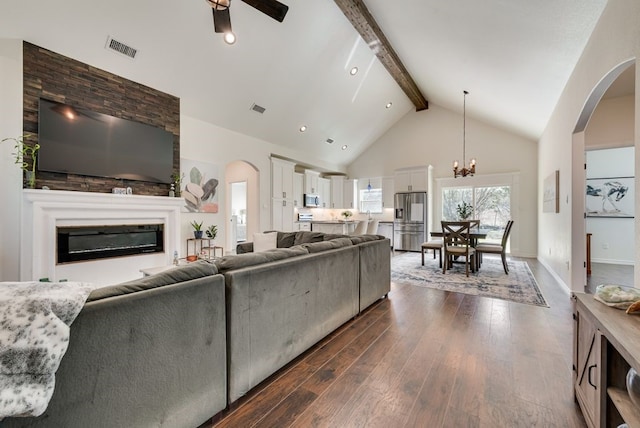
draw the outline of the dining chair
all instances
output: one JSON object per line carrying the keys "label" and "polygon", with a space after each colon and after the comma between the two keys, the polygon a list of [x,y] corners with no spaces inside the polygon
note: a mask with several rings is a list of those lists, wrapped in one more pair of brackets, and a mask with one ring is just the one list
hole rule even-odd
{"label": "dining chair", "polygon": [[423,267],[425,263],[425,251],[433,250],[433,258],[436,259],[436,250],[439,257],[439,267],[442,268],[442,257],[443,239],[431,239],[421,244],[422,262]]}
{"label": "dining chair", "polygon": [[469,221],[441,221],[444,238],[443,253],[443,273],[446,273],[447,268],[450,268],[454,257],[465,257],[465,264],[466,276],[469,277],[469,269],[475,272],[475,248],[471,246],[470,230],[471,226]]}
{"label": "dining chair", "polygon": [[369,220],[368,226],[367,227],[366,234],[370,235],[375,234],[377,234],[379,224],[379,220],[375,219],[373,220]]}
{"label": "dining chair", "polygon": [[485,253],[500,254],[502,261],[504,270],[507,275],[509,272],[508,266],[506,258],[506,245],[514,222],[511,220],[509,220],[505,228],[500,244],[479,242],[475,247],[477,254],[478,263],[480,263],[482,259],[482,254]]}
{"label": "dining chair", "polygon": [[361,220],[363,221],[358,221],[358,222],[354,231],[351,235],[361,235],[366,234],[368,221],[366,220]]}

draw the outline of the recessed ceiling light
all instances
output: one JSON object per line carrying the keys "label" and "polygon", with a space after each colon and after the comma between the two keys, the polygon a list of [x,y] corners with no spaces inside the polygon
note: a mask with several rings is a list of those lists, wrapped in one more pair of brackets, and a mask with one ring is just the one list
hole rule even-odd
{"label": "recessed ceiling light", "polygon": [[307,130],[307,126],[306,125],[302,125],[299,129],[300,132],[305,132]]}
{"label": "recessed ceiling light", "polygon": [[343,145],[341,149],[344,150],[346,150],[348,146],[347,145]]}
{"label": "recessed ceiling light", "polygon": [[354,66],[350,71],[350,75],[354,76],[355,75],[356,75],[358,71],[358,67],[356,67]]}
{"label": "recessed ceiling light", "polygon": [[236,37],[234,33],[232,32],[228,32],[224,33],[224,41],[228,44],[232,45],[233,44],[236,42]]}
{"label": "recessed ceiling light", "polygon": [[388,102],[385,107],[388,109],[392,107],[392,102]]}

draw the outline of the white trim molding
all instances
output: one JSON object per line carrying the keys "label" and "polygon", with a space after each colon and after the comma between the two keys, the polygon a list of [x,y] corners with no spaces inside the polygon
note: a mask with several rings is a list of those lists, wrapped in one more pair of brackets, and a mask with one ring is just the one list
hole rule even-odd
{"label": "white trim molding", "polygon": [[[24,189],[23,194],[23,209],[21,233],[21,269],[20,276],[22,281],[29,281],[47,278],[52,281],[64,280],[83,281],[106,285],[134,279],[140,276],[139,269],[171,264],[173,256],[173,251],[178,249],[180,244],[180,210],[184,203],[184,199],[155,196],[123,195],[66,191]],[[164,224],[164,252],[91,261],[60,264],[56,263],[56,227],[61,226],[113,225],[134,225],[137,224]]]}

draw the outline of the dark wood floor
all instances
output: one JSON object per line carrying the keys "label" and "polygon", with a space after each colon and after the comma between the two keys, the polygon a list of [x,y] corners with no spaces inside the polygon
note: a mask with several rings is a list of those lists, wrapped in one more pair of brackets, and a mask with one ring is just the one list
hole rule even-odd
{"label": "dark wood floor", "polygon": [[634,265],[622,265],[599,263],[592,263],[592,274],[587,276],[587,283],[586,292],[593,294],[597,286],[601,284],[615,284],[633,287],[634,285]]}
{"label": "dark wood floor", "polygon": [[585,427],[585,422],[572,396],[572,312],[569,293],[560,288],[543,266],[533,259],[527,259],[550,308],[545,308],[394,283],[387,299],[380,301],[363,314],[342,327],[281,371],[273,376],[203,427],[493,427]]}

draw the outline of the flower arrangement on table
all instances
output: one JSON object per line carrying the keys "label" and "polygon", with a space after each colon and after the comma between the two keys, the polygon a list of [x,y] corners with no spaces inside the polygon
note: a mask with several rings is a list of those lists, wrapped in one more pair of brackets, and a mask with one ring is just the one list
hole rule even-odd
{"label": "flower arrangement on table", "polygon": [[344,221],[348,221],[348,219],[354,214],[350,211],[348,210],[341,212],[341,215],[344,219]]}

